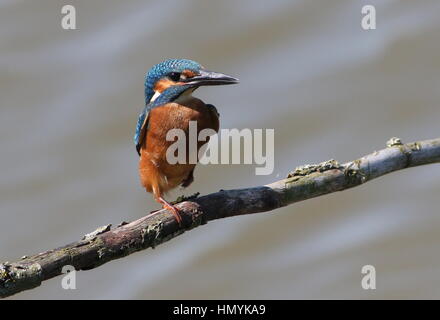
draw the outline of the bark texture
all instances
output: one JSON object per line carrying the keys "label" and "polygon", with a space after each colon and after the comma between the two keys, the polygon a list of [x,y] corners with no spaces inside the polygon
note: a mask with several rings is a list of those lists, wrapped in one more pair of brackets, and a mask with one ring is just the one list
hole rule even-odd
{"label": "bark texture", "polygon": [[284,179],[264,186],[232,190],[222,190],[218,192],[184,201],[177,205],[181,211],[183,220],[182,225],[178,224],[171,213],[161,210],[129,223],[124,223],[113,229],[108,225],[101,227],[86,235],[80,240],[62,247],[27,257],[12,263],[7,262],[0,264],[0,297],[7,297],[19,292],[37,287],[44,281],[61,274],[63,266],[68,265],[74,266],[76,270],[86,270],[95,268],[109,261],[123,257],[137,251],[156,246],[194,228],[213,220],[234,216],[270,211],[297,202],[330,193],[354,187],[391,172],[411,167],[440,162],[440,138],[412,143],[404,144],[397,138],[392,138],[387,143],[387,148],[381,150],[344,164],[331,160],[315,165],[305,165],[297,168]]}

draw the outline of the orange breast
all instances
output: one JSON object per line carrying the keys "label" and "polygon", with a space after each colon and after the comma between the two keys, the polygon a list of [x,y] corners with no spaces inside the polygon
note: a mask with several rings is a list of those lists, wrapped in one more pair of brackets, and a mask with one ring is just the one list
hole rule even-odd
{"label": "orange breast", "polygon": [[[189,164],[187,159],[187,164],[169,164],[166,158],[167,150],[170,145],[174,143],[173,141],[166,141],[167,132],[172,129],[181,129],[186,133],[188,147],[188,139],[189,121],[197,121],[197,131],[209,128],[218,132],[219,126],[218,116],[200,100],[192,97],[179,103],[170,103],[152,110],[149,115],[149,127],[144,144],[141,148],[141,154],[139,166],[139,171],[142,185],[150,192],[157,194],[161,194],[180,185],[182,181],[187,177],[196,164]],[[200,141],[197,150],[205,143]],[[189,150],[187,146],[187,156]]]}

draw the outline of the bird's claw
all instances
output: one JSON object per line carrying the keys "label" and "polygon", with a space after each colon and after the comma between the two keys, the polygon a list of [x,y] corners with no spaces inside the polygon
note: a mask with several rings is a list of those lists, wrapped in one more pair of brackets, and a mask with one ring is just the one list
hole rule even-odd
{"label": "bird's claw", "polygon": [[182,221],[182,217],[181,217],[179,209],[172,205],[164,205],[164,208],[171,212],[174,216],[179,225],[181,225]]}

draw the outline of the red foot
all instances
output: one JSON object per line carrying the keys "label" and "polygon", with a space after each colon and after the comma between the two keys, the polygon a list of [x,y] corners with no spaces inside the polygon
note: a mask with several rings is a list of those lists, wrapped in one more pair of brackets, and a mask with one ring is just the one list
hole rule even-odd
{"label": "red foot", "polygon": [[181,225],[182,219],[178,208],[168,202],[161,197],[159,197],[158,200],[163,206],[166,209],[170,211],[174,216],[177,222]]}

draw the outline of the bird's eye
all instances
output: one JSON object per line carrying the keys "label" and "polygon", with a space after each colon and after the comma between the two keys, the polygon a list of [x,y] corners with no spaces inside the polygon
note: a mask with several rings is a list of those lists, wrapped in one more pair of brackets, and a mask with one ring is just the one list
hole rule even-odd
{"label": "bird's eye", "polygon": [[178,81],[180,78],[180,73],[176,72],[172,72],[168,74],[168,77],[173,81]]}

